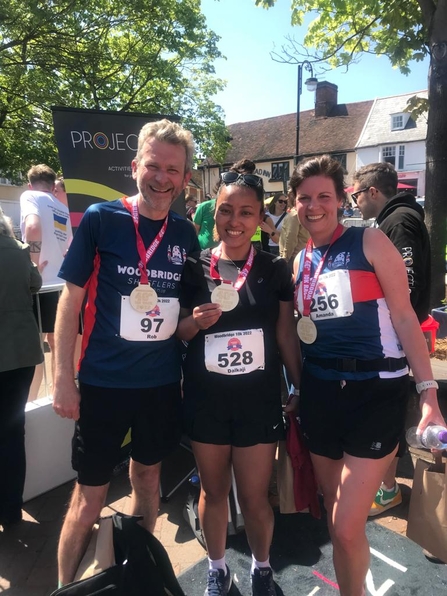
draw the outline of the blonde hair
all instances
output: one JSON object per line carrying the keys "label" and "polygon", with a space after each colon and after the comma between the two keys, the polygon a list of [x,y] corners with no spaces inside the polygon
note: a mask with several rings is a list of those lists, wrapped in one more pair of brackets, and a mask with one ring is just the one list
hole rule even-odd
{"label": "blonde hair", "polygon": [[191,132],[185,129],[180,124],[165,119],[148,123],[143,126],[139,134],[138,141],[138,147],[135,160],[139,164],[144,145],[149,139],[155,139],[162,142],[183,146],[186,154],[185,173],[190,172],[193,166],[193,160],[195,148],[193,137]]}
{"label": "blonde hair", "polygon": [[28,172],[27,175],[28,180],[32,187],[35,183],[42,184],[48,186],[50,190],[53,188],[56,180],[56,173],[50,167],[45,164],[38,164],[31,167]]}

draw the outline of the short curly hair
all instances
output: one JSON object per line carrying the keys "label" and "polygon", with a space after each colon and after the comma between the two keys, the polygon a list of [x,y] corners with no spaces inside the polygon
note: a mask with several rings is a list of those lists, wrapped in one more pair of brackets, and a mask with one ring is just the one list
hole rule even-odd
{"label": "short curly hair", "polygon": [[333,180],[337,196],[345,203],[347,198],[345,190],[344,175],[344,170],[340,162],[328,155],[324,155],[311,158],[296,165],[289,182],[289,190],[296,199],[297,190],[304,180],[314,176],[325,176]]}

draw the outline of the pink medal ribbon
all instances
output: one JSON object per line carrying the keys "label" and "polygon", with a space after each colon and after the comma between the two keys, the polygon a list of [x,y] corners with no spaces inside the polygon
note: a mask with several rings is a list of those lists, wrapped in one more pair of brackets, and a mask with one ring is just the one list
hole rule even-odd
{"label": "pink medal ribbon", "polygon": [[[255,252],[253,246],[251,246],[248,258],[242,269],[239,274],[233,286],[237,291],[242,287],[245,282],[248,275],[252,267]],[[220,244],[211,255],[210,268],[210,274],[213,280],[221,280],[223,284],[231,284],[232,282],[227,280],[223,280],[220,276],[216,268],[217,265],[222,253],[222,245]]]}
{"label": "pink medal ribbon", "polygon": [[327,255],[330,248],[341,235],[343,231],[343,226],[339,223],[333,234],[328,247],[324,254],[321,258],[319,262],[312,278],[311,277],[312,256],[313,248],[313,243],[311,239],[309,239],[306,245],[304,262],[303,267],[302,285],[303,303],[303,317],[309,317],[312,298],[322,269]]}
{"label": "pink medal ribbon", "polygon": [[138,228],[139,222],[139,214],[138,210],[137,199],[134,199],[131,205],[128,202],[124,197],[123,201],[125,208],[131,213],[135,228],[137,243],[137,248],[140,260],[138,266],[140,272],[142,285],[148,285],[149,281],[146,267],[151,258],[159,246],[167,228],[169,213],[167,216],[160,230],[155,238],[146,251],[146,249]]}

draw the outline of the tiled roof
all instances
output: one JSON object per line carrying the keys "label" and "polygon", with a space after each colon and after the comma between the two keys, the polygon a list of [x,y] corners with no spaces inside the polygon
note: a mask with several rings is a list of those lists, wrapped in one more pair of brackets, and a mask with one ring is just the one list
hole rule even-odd
{"label": "tiled roof", "polygon": [[[328,117],[314,118],[314,110],[300,112],[300,155],[310,155],[326,153],[353,151],[358,140],[373,102],[372,100],[354,103],[336,105]],[[247,122],[234,124],[228,126],[231,138],[231,147],[226,156],[225,164],[231,164],[245,156],[256,162],[277,159],[289,159],[294,156],[296,135],[296,113],[285,115]]]}
{"label": "tiled roof", "polygon": [[425,140],[427,132],[427,124],[426,115],[422,115],[417,119],[416,123],[410,118],[405,129],[396,131],[391,131],[391,114],[397,114],[403,112],[407,105],[407,100],[416,95],[420,97],[427,98],[427,91],[416,92],[376,99],[372,108],[364,129],[362,133],[359,137],[357,147],[363,147],[374,146],[387,143],[400,143],[412,141]]}
{"label": "tiled roof", "polygon": [[201,188],[202,186],[202,175],[201,171],[197,170],[198,169],[193,169],[192,172],[191,182],[193,182],[197,188]]}

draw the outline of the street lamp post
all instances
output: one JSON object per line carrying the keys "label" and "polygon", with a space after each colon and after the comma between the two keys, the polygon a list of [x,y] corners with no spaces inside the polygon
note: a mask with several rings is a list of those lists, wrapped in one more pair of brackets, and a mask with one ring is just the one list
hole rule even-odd
{"label": "street lamp post", "polygon": [[306,60],[298,64],[298,71],[297,94],[296,126],[296,144],[295,149],[294,164],[297,165],[299,157],[299,144],[300,122],[300,98],[302,91],[302,74],[303,66],[310,73],[310,77],[305,82],[306,87],[308,91],[313,92],[316,90],[317,85],[318,81],[313,75],[313,71],[312,64]]}

